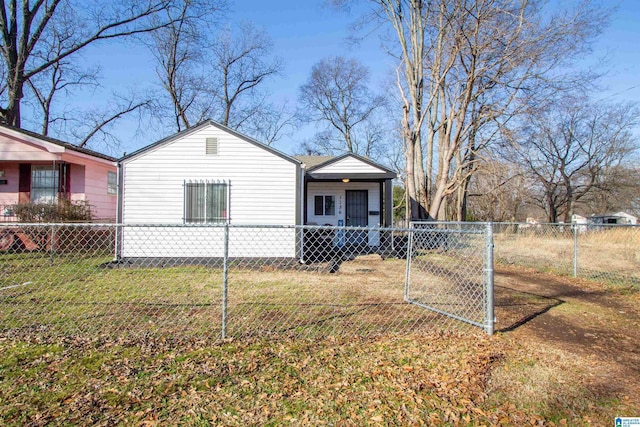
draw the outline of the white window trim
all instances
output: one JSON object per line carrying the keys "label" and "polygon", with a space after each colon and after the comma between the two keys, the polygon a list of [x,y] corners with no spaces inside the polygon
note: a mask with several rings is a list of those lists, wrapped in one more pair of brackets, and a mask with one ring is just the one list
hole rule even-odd
{"label": "white window trim", "polygon": [[[337,201],[337,196],[334,194],[328,194],[325,193],[321,194],[313,194],[313,210],[314,216],[319,217],[336,217],[337,207],[336,203]],[[325,197],[333,197],[333,206],[334,214],[326,214],[325,207],[326,209],[326,204]],[[316,214],[315,207],[315,203],[316,197],[323,197],[322,208],[322,214]]]}
{"label": "white window trim", "polygon": [[[31,174],[30,181],[30,201],[34,203],[55,203],[58,199],[60,184],[60,170],[54,165],[32,165],[30,173]],[[51,171],[53,176],[52,178],[55,182],[53,186],[47,187],[35,186],[36,178],[34,175],[36,171]],[[39,199],[34,199],[34,195],[38,193],[38,190],[44,189],[53,190],[52,191],[51,197],[46,197],[47,201],[43,201]]]}

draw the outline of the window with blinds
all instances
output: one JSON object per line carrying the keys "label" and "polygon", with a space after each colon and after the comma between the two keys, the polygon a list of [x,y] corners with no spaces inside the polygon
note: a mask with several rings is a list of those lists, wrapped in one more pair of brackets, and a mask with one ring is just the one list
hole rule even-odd
{"label": "window with blinds", "polygon": [[225,223],[228,219],[228,183],[221,182],[197,181],[195,182],[185,182],[184,205],[185,219],[185,223]]}

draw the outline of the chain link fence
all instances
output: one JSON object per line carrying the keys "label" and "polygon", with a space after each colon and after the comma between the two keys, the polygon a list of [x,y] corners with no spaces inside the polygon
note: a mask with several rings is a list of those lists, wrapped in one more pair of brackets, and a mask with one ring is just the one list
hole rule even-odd
{"label": "chain link fence", "polygon": [[640,287],[640,228],[636,226],[531,224],[413,223],[406,229],[385,229],[336,227],[218,226],[78,224],[0,224],[0,333],[5,336],[18,335],[40,336],[81,335],[113,337],[156,335],[184,339],[217,339],[225,337],[276,336],[313,337],[417,332],[435,328],[447,330],[472,326],[493,332],[493,261],[624,286]]}
{"label": "chain link fence", "polygon": [[581,224],[548,224],[494,223],[495,255],[496,262],[523,266],[542,271],[587,279],[618,286],[640,288],[640,225]]}
{"label": "chain link fence", "polygon": [[0,329],[3,335],[53,336],[68,335],[124,337],[153,335],[183,339],[212,339],[259,336],[322,337],[332,335],[363,335],[416,332],[435,328],[457,329],[475,325],[487,329],[482,317],[490,303],[484,283],[486,262],[478,249],[484,240],[479,230],[468,232],[443,225],[437,230],[416,228],[398,229],[301,226],[174,225],[52,224],[13,224],[0,226]]}

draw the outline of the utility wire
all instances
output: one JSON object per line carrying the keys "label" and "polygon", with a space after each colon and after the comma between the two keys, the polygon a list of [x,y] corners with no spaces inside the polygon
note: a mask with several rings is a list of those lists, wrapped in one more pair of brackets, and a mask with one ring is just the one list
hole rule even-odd
{"label": "utility wire", "polygon": [[600,98],[594,101],[595,102],[596,102],[609,98],[619,95],[633,89],[640,87],[640,83],[636,85],[632,86],[616,93]]}

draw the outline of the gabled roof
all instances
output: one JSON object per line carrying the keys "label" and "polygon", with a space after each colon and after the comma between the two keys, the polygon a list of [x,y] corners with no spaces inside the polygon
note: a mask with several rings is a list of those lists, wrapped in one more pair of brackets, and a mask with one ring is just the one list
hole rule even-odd
{"label": "gabled roof", "polygon": [[593,214],[592,213],[591,218],[602,218],[607,217],[634,218],[638,219],[636,217],[632,215],[625,212],[620,211],[620,212],[613,213],[597,214]]}
{"label": "gabled roof", "polygon": [[[304,163],[307,176],[313,179],[323,179],[332,180],[345,178],[362,179],[393,179],[397,177],[397,173],[390,169],[365,157],[352,153],[346,153],[339,156],[296,156],[296,158]],[[368,172],[364,173],[355,171],[347,173],[339,173],[323,171],[323,169],[347,159],[352,158],[367,165],[379,170],[381,172]]]}
{"label": "gabled roof", "polygon": [[4,124],[0,124],[0,132],[4,127],[4,129],[21,134],[29,138],[29,142],[37,142],[32,140],[34,139],[43,142],[54,144],[69,150],[114,162],[118,162],[116,158],[108,155],[74,145],[48,136],[44,136],[31,131],[11,126]]}
{"label": "gabled roof", "polygon": [[302,155],[297,156],[292,156],[303,163],[307,169],[311,168],[315,166],[320,165],[331,160],[335,158],[335,156],[328,156]]}
{"label": "gabled roof", "polygon": [[307,168],[308,172],[328,166],[350,157],[354,158],[362,162],[374,167],[382,170],[386,172],[396,174],[395,172],[373,161],[366,157],[361,156],[354,153],[346,153],[339,156],[330,157],[326,160],[311,167]]}
{"label": "gabled roof", "polygon": [[172,142],[185,136],[200,130],[208,126],[213,126],[242,140],[265,150],[279,157],[296,164],[300,164],[300,161],[273,148],[250,137],[212,120],[206,120],[189,128],[169,136],[154,143],[150,144],[120,158],[119,161],[121,162],[140,155],[150,150]]}

